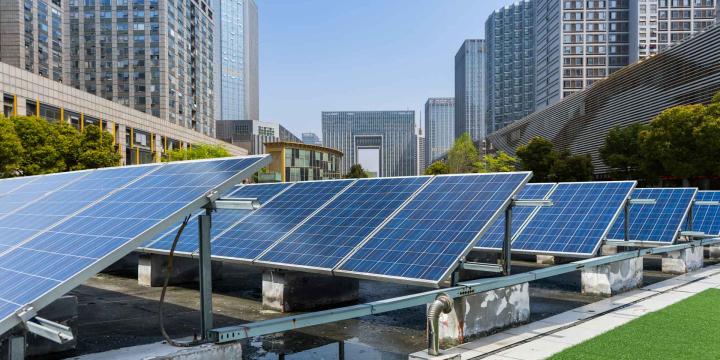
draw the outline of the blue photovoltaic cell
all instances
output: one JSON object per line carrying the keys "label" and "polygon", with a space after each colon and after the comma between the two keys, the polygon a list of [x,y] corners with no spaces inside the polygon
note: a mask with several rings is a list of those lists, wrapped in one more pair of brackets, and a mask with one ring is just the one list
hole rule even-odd
{"label": "blue photovoltaic cell", "polygon": [[405,178],[389,178],[365,179],[359,180],[320,211],[257,260],[262,261],[330,269],[334,267],[389,216],[395,211],[414,193],[431,178],[428,177],[409,177]]}
{"label": "blue photovoltaic cell", "polygon": [[350,184],[353,180],[339,180],[337,181],[322,181],[298,182],[264,206],[254,212],[222,235],[214,239],[212,243],[212,252],[214,256],[251,260],[258,256],[275,242]]}
{"label": "blue photovoltaic cell", "polygon": [[593,256],[616,216],[621,211],[625,201],[635,185],[634,181],[616,182],[559,183],[551,195],[553,206],[541,207],[514,240],[512,246],[512,251],[524,251],[542,253],[563,254],[579,256]]}
{"label": "blue photovoltaic cell", "polygon": [[442,281],[474,244],[481,232],[489,226],[489,222],[501,213],[504,207],[530,177],[530,173],[481,174],[452,176],[437,176],[400,211],[348,259],[337,268],[343,271],[411,279],[426,282],[437,282]]}
{"label": "blue photovoltaic cell", "polygon": [[[642,241],[671,243],[675,241],[686,217],[690,205],[698,189],[692,188],[635,188],[632,193],[632,199],[653,199],[657,202],[653,205],[634,204],[629,206],[629,241]],[[621,212],[608,235],[607,239],[618,240],[624,240],[624,212]]]}
{"label": "blue photovoltaic cell", "polygon": [[121,168],[113,168],[57,174],[44,176],[8,195],[6,200],[0,199],[0,254],[8,248],[43,230],[105,196],[114,190],[157,168],[158,165]]}
{"label": "blue photovoltaic cell", "polygon": [[19,189],[28,184],[43,177],[41,176],[28,176],[24,177],[18,177],[12,178],[0,179],[0,196],[1,196]]}
{"label": "blue photovoltaic cell", "polygon": [[[141,234],[201,198],[209,191],[224,183],[250,166],[259,167],[260,156],[217,160],[170,163],[161,165],[154,171],[125,186],[78,213],[54,225],[48,230],[0,253],[0,302],[12,304],[4,307],[0,316],[5,321],[7,316],[23,305],[37,300],[51,289],[81,274],[84,269],[137,238]],[[132,172],[143,167],[120,168]],[[84,196],[76,191],[75,196]]]}
{"label": "blue photovoltaic cell", "polygon": [[[477,243],[476,248],[499,250],[502,248],[505,230],[505,216],[503,215],[493,223],[491,227],[487,230]],[[516,198],[519,200],[535,200],[546,199],[555,185],[555,183],[532,183],[524,186]],[[514,207],[512,210],[512,237],[516,234],[518,229],[527,221],[530,216],[536,209],[535,207]]]}
{"label": "blue photovoltaic cell", "polygon": [[[261,205],[286,188],[291,185],[288,183],[273,183],[271,184],[245,185],[235,189],[223,198],[257,198]],[[219,209],[212,214],[211,237],[216,236],[241,219],[249,214],[251,210],[235,210]],[[176,247],[176,252],[181,253],[191,253],[198,250],[199,232],[197,215],[204,213],[204,209],[195,215],[189,222],[178,240]],[[144,246],[145,248],[160,251],[164,251],[169,252],[179,227],[181,223],[177,223],[168,231],[163,233],[149,245]]]}
{"label": "blue photovoltaic cell", "polygon": [[[720,235],[720,206],[710,205],[694,205],[692,215],[692,231],[699,231],[709,235]],[[720,191],[698,191],[695,201],[720,201]]]}

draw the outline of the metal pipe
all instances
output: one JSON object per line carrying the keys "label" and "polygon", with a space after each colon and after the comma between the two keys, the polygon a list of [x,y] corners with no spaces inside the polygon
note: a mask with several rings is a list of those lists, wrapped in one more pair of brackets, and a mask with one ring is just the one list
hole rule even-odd
{"label": "metal pipe", "polygon": [[624,241],[629,241],[629,211],[630,199],[627,200],[625,204],[624,209],[624,221],[623,225],[624,235]]}
{"label": "metal pipe", "polygon": [[504,237],[503,245],[502,249],[503,265],[503,275],[508,276],[511,272],[511,251],[512,229],[512,209],[513,205],[509,204],[505,210]]}
{"label": "metal pipe", "polygon": [[453,301],[447,294],[443,293],[437,296],[434,302],[430,304],[427,317],[428,325],[428,354],[434,356],[440,355],[439,346],[439,317],[441,313],[447,314],[453,310]]}
{"label": "metal pipe", "polygon": [[200,303],[201,313],[201,329],[202,339],[205,340],[209,338],[209,333],[213,326],[212,301],[212,284],[211,261],[211,247],[210,243],[211,233],[211,210],[207,209],[205,214],[199,216],[199,272],[200,294],[201,299]]}

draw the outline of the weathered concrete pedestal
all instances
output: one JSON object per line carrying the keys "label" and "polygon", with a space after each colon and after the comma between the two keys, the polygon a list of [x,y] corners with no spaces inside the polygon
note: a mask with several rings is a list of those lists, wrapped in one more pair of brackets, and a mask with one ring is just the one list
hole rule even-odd
{"label": "weathered concrete pedestal", "polygon": [[720,245],[713,245],[707,247],[708,253],[708,259],[712,260],[716,260],[720,259]]}
{"label": "weathered concrete pedestal", "polygon": [[[163,286],[168,256],[153,254],[140,254],[138,262],[138,281],[139,285],[151,287],[158,287]],[[175,256],[173,259],[173,270],[170,279],[169,284],[180,284],[198,281],[199,269],[199,260]],[[212,270],[211,268],[213,280],[219,280],[222,276],[222,262],[212,261]]]}
{"label": "weathered concrete pedestal", "polygon": [[359,297],[359,280],[355,279],[281,270],[268,270],[263,272],[262,279],[262,303],[263,309],[285,312],[302,311],[317,309],[339,304],[357,301]]}
{"label": "weathered concrete pedestal", "polygon": [[694,247],[666,253],[662,255],[662,272],[672,274],[682,274],[702,268],[704,258],[703,247],[700,246]]}
{"label": "weathered concrete pedestal", "polygon": [[439,339],[441,348],[446,348],[466,342],[473,337],[481,336],[502,329],[514,326],[528,321],[530,316],[529,283],[524,283],[517,285],[480,293],[473,295],[454,299],[453,310],[447,314],[441,314],[439,320]]}
{"label": "weathered concrete pedestal", "polygon": [[597,266],[584,268],[581,270],[581,285],[583,294],[593,295],[612,296],[640,286],[643,279],[643,258],[639,257]]}

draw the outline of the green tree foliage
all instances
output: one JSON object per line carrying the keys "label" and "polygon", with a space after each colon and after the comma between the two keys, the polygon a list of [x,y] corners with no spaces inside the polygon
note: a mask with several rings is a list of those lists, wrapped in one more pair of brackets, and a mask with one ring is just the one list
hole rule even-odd
{"label": "green tree foliage", "polygon": [[593,180],[594,167],[590,155],[572,155],[567,151],[561,151],[555,158],[550,175],[550,179],[557,182],[589,181]]}
{"label": "green tree foliage", "polygon": [[79,141],[77,165],[73,168],[77,170],[83,169],[98,168],[116,166],[120,163],[121,155],[115,150],[111,136],[95,125],[85,126]]}
{"label": "green tree foliage", "polygon": [[548,140],[538,136],[531,139],[528,143],[517,148],[516,153],[519,160],[520,167],[524,170],[528,170],[533,172],[532,182],[542,182],[551,181],[550,176],[558,154],[554,149],[553,144]]}
{"label": "green tree foliage", "polygon": [[205,159],[227,157],[232,156],[225,148],[220,145],[199,144],[188,148],[172,150],[168,151],[165,155],[164,161],[169,162],[186,160]]}
{"label": "green tree foliage", "polygon": [[713,97],[711,101],[712,104],[720,104],[720,91],[718,91]]}
{"label": "green tree foliage", "polygon": [[638,175],[644,167],[644,159],[640,149],[639,135],[641,131],[645,130],[647,126],[640,124],[634,124],[623,128],[617,127],[611,129],[606,138],[604,144],[599,151],[601,158],[606,165],[614,169],[614,177],[622,179],[636,179],[641,176]]}
{"label": "green tree foliage", "polygon": [[491,155],[485,155],[482,162],[478,166],[479,172],[509,172],[517,170],[518,163],[518,159],[515,158],[500,150],[497,154]]}
{"label": "green tree foliage", "polygon": [[367,178],[369,177],[367,173],[360,164],[356,164],[351,166],[348,173],[344,175],[344,178]]}
{"label": "green tree foliage", "polygon": [[12,121],[0,115],[0,177],[8,177],[13,176],[20,171],[20,166],[24,152],[21,141],[15,132]]}
{"label": "green tree foliage", "polygon": [[444,162],[440,161],[433,162],[430,166],[425,169],[425,175],[432,175],[449,174],[450,170],[448,166]]}
{"label": "green tree foliage", "polygon": [[10,118],[14,125],[15,132],[20,139],[24,150],[20,165],[20,175],[35,175],[59,172],[68,170],[64,157],[61,151],[67,147],[60,141],[66,137],[59,135],[58,127],[38,117],[24,116]]}
{"label": "green tree foliage", "polygon": [[480,160],[478,151],[471,139],[469,133],[465,133],[455,140],[452,148],[448,151],[448,159],[447,163],[450,173],[473,173],[478,171],[477,166]]}

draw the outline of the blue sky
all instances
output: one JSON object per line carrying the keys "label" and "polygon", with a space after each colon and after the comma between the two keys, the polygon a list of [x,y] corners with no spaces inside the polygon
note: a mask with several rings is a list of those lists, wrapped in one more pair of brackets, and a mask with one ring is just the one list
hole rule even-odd
{"label": "blue sky", "polygon": [[420,121],[420,113],[428,97],[454,96],[454,55],[465,38],[484,38],[484,21],[492,11],[514,1],[508,0],[256,0],[259,12],[260,80],[260,120],[281,123],[299,136],[301,132],[311,131],[321,135],[320,111],[349,110],[416,110],[416,121]]}

